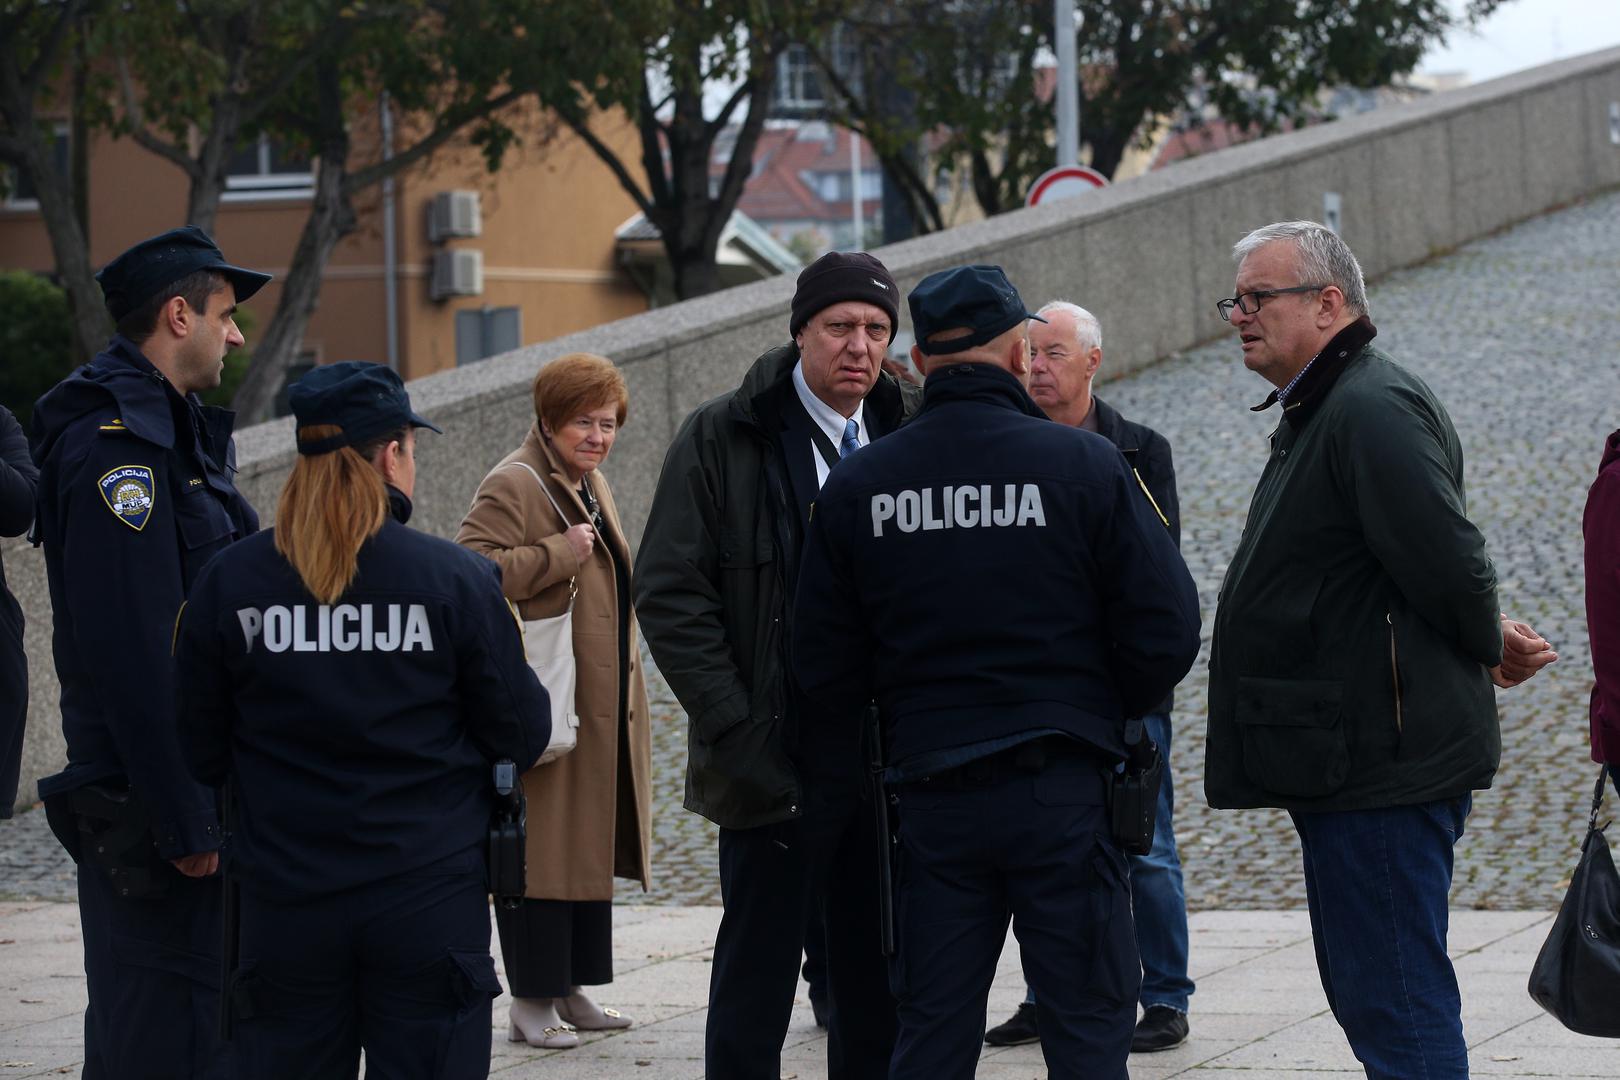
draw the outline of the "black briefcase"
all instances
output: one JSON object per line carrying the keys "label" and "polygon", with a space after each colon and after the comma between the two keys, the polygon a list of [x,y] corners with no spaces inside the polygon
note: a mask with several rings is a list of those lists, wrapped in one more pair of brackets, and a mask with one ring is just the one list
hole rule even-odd
{"label": "black briefcase", "polygon": [[523,898],[525,890],[525,858],[526,802],[515,764],[508,759],[496,763],[494,770],[496,808],[490,824],[487,857],[489,891],[502,908],[515,909]]}
{"label": "black briefcase", "polygon": [[1533,966],[1528,985],[1530,996],[1571,1031],[1598,1037],[1620,1038],[1620,879],[1604,833],[1608,823],[1597,825],[1605,779],[1612,780],[1620,794],[1620,780],[1607,764],[1600,769],[1581,857],[1550,933]]}

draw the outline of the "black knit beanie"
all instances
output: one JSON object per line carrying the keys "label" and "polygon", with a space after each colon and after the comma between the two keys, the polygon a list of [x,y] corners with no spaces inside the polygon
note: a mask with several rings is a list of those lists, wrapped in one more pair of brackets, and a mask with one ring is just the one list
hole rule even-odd
{"label": "black knit beanie", "polygon": [[794,337],[815,314],[833,304],[845,301],[865,302],[881,308],[891,317],[891,330],[898,325],[898,291],[895,281],[881,261],[864,252],[835,252],[821,256],[800,273],[791,306],[790,333]]}

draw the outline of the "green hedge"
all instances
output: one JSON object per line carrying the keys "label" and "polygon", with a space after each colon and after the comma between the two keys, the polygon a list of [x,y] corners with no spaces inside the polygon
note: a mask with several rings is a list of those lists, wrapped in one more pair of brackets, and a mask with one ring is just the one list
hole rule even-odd
{"label": "green hedge", "polygon": [[[12,411],[27,431],[34,402],[88,357],[74,357],[69,309],[65,291],[43,277],[24,271],[0,271],[0,402]],[[205,404],[228,406],[252,359],[247,350],[236,350],[226,356],[221,386],[200,395]],[[248,309],[238,308],[236,320],[244,335],[250,333],[255,322]]]}
{"label": "green hedge", "polygon": [[27,431],[34,401],[73,369],[77,361],[72,352],[71,320],[65,291],[40,276],[25,271],[0,271],[0,403],[12,410]]}

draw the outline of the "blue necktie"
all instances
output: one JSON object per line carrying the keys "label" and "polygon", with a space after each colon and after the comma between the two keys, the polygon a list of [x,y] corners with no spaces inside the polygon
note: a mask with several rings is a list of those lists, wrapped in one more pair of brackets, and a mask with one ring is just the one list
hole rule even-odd
{"label": "blue necktie", "polygon": [[840,459],[847,457],[860,448],[857,436],[858,423],[850,418],[846,423],[842,439],[840,443],[839,452]]}

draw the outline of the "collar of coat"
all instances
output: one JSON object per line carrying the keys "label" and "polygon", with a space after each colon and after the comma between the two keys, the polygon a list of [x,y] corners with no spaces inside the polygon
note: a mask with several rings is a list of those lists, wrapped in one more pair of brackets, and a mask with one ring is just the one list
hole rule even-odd
{"label": "collar of coat", "polygon": [[1094,394],[1093,399],[1092,411],[1096,418],[1097,432],[1123,450],[1140,449],[1134,434],[1125,424],[1124,419],[1119,412]]}
{"label": "collar of coat", "polygon": [[[789,341],[766,352],[755,361],[730,399],[729,413],[739,422],[762,430],[771,437],[782,429],[782,410],[788,397],[797,397],[792,382],[792,372],[800,357],[797,344]],[[865,399],[865,408],[877,421],[874,430],[881,435],[891,433],[916,412],[921,402],[921,388],[900,382],[886,372],[880,371],[877,381]]]}
{"label": "collar of coat", "polygon": [[931,370],[924,384],[924,409],[931,409],[945,403],[968,400],[999,405],[1042,419],[1049,419],[1033,400],[1022,383],[1011,373],[992,364],[980,363],[956,363]]}
{"label": "collar of coat", "polygon": [[[1291,392],[1283,410],[1284,419],[1293,427],[1300,427],[1309,419],[1345,368],[1376,337],[1377,331],[1368,316],[1363,315],[1339,331],[1310,362],[1307,369]],[[1259,405],[1251,407],[1251,412],[1265,411],[1278,401],[1278,392],[1274,390]]]}

